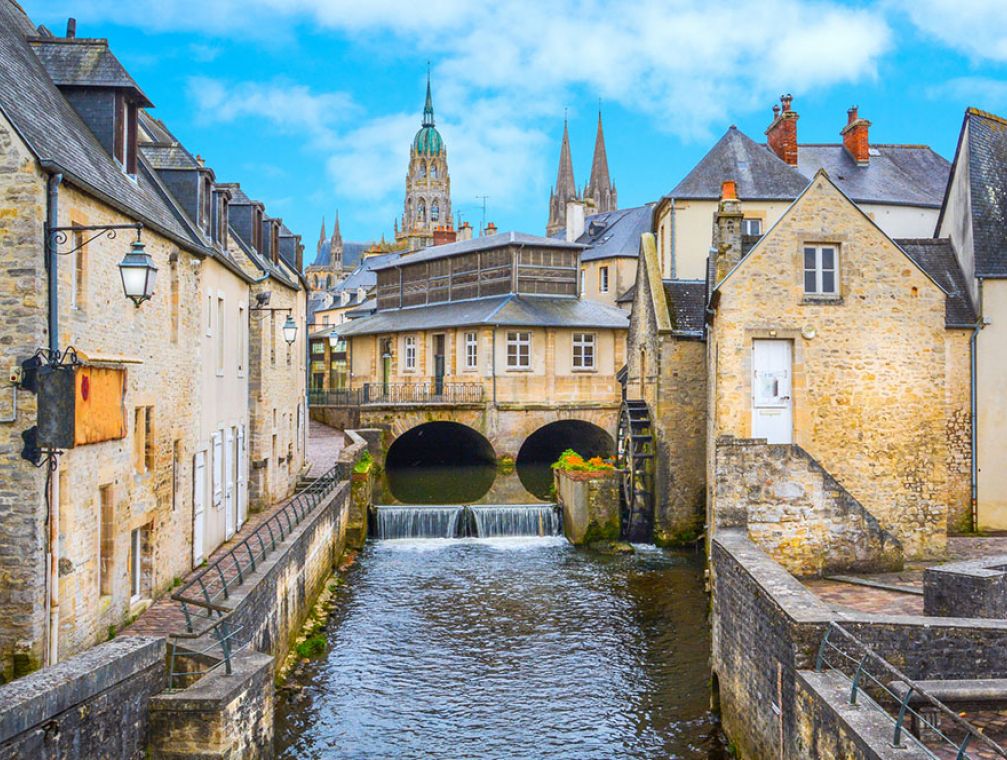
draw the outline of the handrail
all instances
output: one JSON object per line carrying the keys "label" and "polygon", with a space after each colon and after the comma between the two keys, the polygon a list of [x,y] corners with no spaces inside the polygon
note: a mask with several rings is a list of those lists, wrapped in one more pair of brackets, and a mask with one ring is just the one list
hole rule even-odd
{"label": "handrail", "polygon": [[[230,620],[235,608],[224,606],[220,601],[229,599],[235,588],[244,584],[247,574],[255,572],[258,566],[332,493],[347,479],[352,462],[337,462],[334,466],[293,495],[285,504],[190,579],[169,597],[180,604],[185,620],[185,630],[168,634],[176,641],[172,647],[169,671],[169,688],[175,688],[179,679],[204,675],[223,665],[227,673],[231,673],[233,651],[231,642],[243,626],[231,626]],[[211,633],[216,641],[204,649],[188,652],[189,656],[217,656],[208,654],[219,647],[221,652],[218,662],[204,671],[175,671],[175,661],[179,641],[199,639]],[[208,625],[197,630],[197,620],[209,621]]]}
{"label": "handrail", "polygon": [[[826,630],[820,643],[816,660],[815,671],[822,672],[825,667],[846,675],[841,668],[828,662],[827,654],[831,649],[847,662],[856,664],[856,672],[852,680],[850,703],[856,705],[857,693],[863,690],[863,680],[865,676],[900,705],[897,719],[883,712],[894,724],[893,745],[899,747],[904,723],[907,713],[928,727],[956,751],[957,760],[965,760],[970,757],[966,752],[968,745],[976,740],[1001,757],[1007,758],[1006,750],[931,694],[917,682],[907,676],[840,625],[833,621]],[[959,743],[954,742],[922,715],[910,706],[910,697],[915,701],[922,700],[952,722],[957,728],[965,732],[965,738]],[[875,662],[890,676],[901,682],[907,687],[904,694],[896,694],[889,685],[883,683],[868,672],[864,666],[867,660]],[[843,651],[831,641],[830,637],[835,630],[863,652],[859,660]],[[936,756],[920,742],[923,748],[932,758]]]}
{"label": "handrail", "polygon": [[481,382],[447,382],[434,379],[414,382],[382,383],[378,382],[364,383],[361,387],[329,390],[313,390],[308,393],[309,406],[338,406],[355,407],[371,405],[396,404],[459,404],[482,403],[484,399],[484,388]]}

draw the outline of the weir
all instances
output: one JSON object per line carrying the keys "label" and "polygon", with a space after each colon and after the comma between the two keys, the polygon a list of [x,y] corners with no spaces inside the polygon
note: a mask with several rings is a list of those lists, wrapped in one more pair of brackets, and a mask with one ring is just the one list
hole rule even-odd
{"label": "weir", "polygon": [[372,535],[379,539],[435,538],[480,538],[557,536],[562,534],[562,516],[556,504],[503,504],[497,505],[405,505],[375,506],[372,513]]}

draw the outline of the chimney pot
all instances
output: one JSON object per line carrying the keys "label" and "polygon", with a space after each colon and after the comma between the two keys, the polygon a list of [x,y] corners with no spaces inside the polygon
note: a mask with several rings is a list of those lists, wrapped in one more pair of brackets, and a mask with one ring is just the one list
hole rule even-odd
{"label": "chimney pot", "polygon": [[773,121],[765,132],[769,148],[782,160],[792,166],[798,166],[797,120],[799,116],[795,111],[791,110],[792,96],[788,94],[780,97],[782,106],[774,105],[773,110],[774,116]]}
{"label": "chimney pot", "polygon": [[737,199],[736,182],[733,180],[724,180],[722,183],[721,200]]}
{"label": "chimney pot", "polygon": [[69,17],[67,22],[66,37],[68,39],[75,39],[76,35],[76,19],[72,17]]}
{"label": "chimney pot", "polygon": [[781,109],[779,104],[775,104],[772,106],[772,110],[774,115],[774,119],[778,117]]}
{"label": "chimney pot", "polygon": [[790,93],[781,96],[781,102],[783,107],[783,111],[791,111],[791,105],[793,97]]}
{"label": "chimney pot", "polygon": [[855,105],[848,109],[848,124],[852,124],[854,122],[858,119],[858,106]]}
{"label": "chimney pot", "polygon": [[566,225],[565,238],[567,242],[574,242],[583,234],[585,229],[587,212],[586,210],[587,206],[585,202],[581,200],[569,200],[566,205]]}
{"label": "chimney pot", "polygon": [[869,129],[871,122],[858,116],[858,106],[852,106],[848,111],[848,124],[840,131],[844,147],[858,165],[864,166],[869,164],[870,156]]}

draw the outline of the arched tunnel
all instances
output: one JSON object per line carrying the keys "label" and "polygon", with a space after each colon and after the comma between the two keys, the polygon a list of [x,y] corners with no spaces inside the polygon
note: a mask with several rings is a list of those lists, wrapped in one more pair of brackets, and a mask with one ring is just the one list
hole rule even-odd
{"label": "arched tunnel", "polygon": [[392,495],[397,501],[408,504],[449,504],[474,502],[486,494],[492,485],[496,474],[496,454],[490,442],[477,431],[463,424],[445,421],[423,423],[403,433],[392,444],[387,453],[385,466],[388,486]]}
{"label": "arched tunnel", "polygon": [[572,449],[587,459],[596,456],[608,457],[615,455],[615,444],[610,434],[597,425],[581,420],[562,420],[545,425],[526,439],[519,451],[516,464],[519,477],[526,490],[541,498],[548,498],[552,484],[551,466],[565,449]]}

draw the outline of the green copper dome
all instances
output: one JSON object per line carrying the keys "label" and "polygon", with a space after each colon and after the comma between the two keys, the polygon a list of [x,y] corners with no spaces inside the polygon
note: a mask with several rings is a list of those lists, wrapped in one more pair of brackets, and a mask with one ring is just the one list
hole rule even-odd
{"label": "green copper dome", "polygon": [[435,128],[429,72],[428,77],[425,108],[424,107],[422,126],[415,136],[413,146],[417,153],[432,156],[439,155],[443,148],[443,142],[439,133]]}

